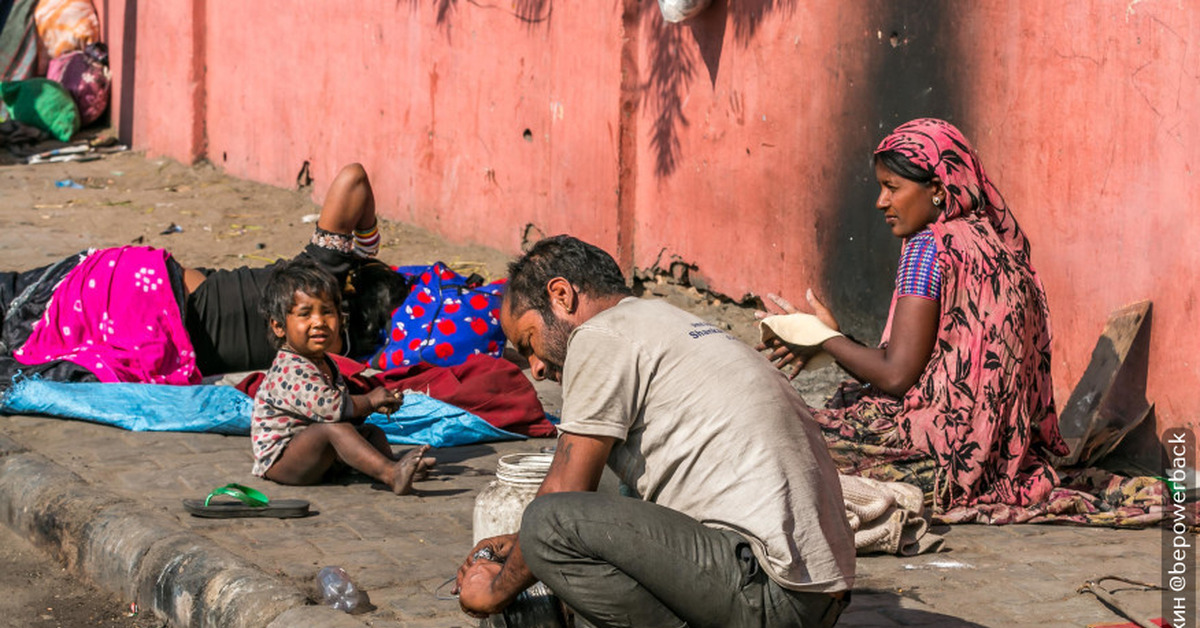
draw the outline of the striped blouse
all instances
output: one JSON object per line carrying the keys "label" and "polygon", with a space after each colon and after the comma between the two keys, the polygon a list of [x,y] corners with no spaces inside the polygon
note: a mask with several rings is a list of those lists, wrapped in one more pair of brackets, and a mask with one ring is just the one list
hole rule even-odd
{"label": "striped blouse", "polygon": [[937,244],[932,230],[927,229],[908,238],[903,245],[896,280],[896,297],[915,296],[936,301],[940,300],[941,277],[937,262]]}

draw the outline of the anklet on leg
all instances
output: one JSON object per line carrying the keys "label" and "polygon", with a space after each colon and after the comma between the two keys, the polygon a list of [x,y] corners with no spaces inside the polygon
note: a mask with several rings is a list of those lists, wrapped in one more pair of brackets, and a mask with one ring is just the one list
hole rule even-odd
{"label": "anklet on leg", "polygon": [[354,230],[355,253],[364,257],[375,257],[380,249],[381,237],[377,222],[366,230]]}

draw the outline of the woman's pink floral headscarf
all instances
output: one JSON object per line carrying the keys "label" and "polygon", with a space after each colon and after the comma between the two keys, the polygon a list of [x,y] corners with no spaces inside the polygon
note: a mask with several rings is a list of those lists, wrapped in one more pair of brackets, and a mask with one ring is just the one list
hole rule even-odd
{"label": "woman's pink floral headscarf", "polygon": [[941,180],[947,191],[949,202],[938,220],[948,221],[963,215],[978,213],[986,217],[1002,240],[1014,251],[1029,255],[1028,242],[1001,195],[988,178],[978,157],[960,131],[954,125],[939,119],[923,118],[910,121],[898,127],[881,142],[875,151],[875,155],[892,150],[921,168],[931,171]]}

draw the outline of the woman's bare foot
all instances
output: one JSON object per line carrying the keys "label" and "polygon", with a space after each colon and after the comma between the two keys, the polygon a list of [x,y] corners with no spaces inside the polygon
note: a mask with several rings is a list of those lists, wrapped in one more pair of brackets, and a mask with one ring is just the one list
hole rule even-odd
{"label": "woman's bare foot", "polygon": [[422,470],[423,455],[431,449],[428,445],[423,445],[408,452],[396,462],[392,470],[393,476],[391,484],[393,492],[398,495],[410,494],[412,488],[412,484],[418,472]]}

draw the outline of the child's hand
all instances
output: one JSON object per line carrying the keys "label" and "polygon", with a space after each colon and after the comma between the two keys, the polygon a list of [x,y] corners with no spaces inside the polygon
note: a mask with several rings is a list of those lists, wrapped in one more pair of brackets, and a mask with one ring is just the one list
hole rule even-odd
{"label": "child's hand", "polygon": [[369,391],[366,395],[372,409],[386,414],[390,414],[396,411],[403,404],[403,393],[398,390],[393,391],[383,387],[379,387]]}

